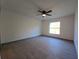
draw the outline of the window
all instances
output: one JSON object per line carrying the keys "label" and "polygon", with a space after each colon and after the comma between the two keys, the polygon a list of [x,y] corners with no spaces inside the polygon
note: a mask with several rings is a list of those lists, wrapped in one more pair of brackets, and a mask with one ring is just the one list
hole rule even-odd
{"label": "window", "polygon": [[51,22],[49,25],[49,33],[52,34],[60,34],[60,22]]}

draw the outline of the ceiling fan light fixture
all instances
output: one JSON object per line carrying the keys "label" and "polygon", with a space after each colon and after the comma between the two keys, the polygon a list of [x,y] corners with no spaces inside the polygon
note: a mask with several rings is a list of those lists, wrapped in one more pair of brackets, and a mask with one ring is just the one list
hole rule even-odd
{"label": "ceiling fan light fixture", "polygon": [[43,10],[38,10],[38,11],[41,15],[42,17],[51,16],[53,15],[49,14],[50,12],[51,14],[52,10],[47,10],[49,11]]}
{"label": "ceiling fan light fixture", "polygon": [[42,14],[43,17],[47,16],[45,15],[47,14]]}

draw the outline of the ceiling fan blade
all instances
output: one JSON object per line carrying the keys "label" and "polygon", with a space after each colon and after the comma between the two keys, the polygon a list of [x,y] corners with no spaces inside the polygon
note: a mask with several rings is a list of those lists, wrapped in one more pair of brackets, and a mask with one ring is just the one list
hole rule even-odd
{"label": "ceiling fan blade", "polygon": [[47,14],[45,15],[52,16],[51,14]]}
{"label": "ceiling fan blade", "polygon": [[39,10],[38,11],[38,12],[42,12],[42,9],[41,9]]}
{"label": "ceiling fan blade", "polygon": [[38,12],[43,12],[39,10],[38,10]]}
{"label": "ceiling fan blade", "polygon": [[48,13],[53,12],[51,11],[53,10],[49,10],[49,11],[46,12]]}

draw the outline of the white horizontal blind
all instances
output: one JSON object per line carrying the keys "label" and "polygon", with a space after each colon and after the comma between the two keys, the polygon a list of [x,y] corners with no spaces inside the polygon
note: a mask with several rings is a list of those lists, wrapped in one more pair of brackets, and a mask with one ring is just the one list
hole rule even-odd
{"label": "white horizontal blind", "polygon": [[52,34],[60,34],[60,22],[51,22],[49,25],[49,33]]}

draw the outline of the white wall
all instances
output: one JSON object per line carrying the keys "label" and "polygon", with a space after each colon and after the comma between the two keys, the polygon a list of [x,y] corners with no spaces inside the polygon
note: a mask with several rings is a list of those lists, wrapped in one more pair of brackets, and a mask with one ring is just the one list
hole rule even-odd
{"label": "white wall", "polygon": [[[57,37],[66,39],[73,40],[74,30],[74,15],[69,15],[71,16],[67,16],[59,18],[51,19],[47,20],[43,20],[42,23],[42,33],[43,35],[47,35]],[[49,34],[49,23],[52,22],[57,22],[55,21],[60,21],[60,35],[53,34]]]}
{"label": "white wall", "polygon": [[77,52],[78,50],[78,7],[76,5],[75,15],[74,28],[74,42]]}
{"label": "white wall", "polygon": [[5,15],[4,14],[1,18],[0,16],[0,23],[1,33],[0,31],[1,37],[1,43],[5,43],[18,40],[26,38],[28,38],[40,35],[42,33],[40,32],[41,30],[40,26],[41,28],[41,21],[36,19],[25,17],[27,16],[23,16],[10,13],[11,14]]}

